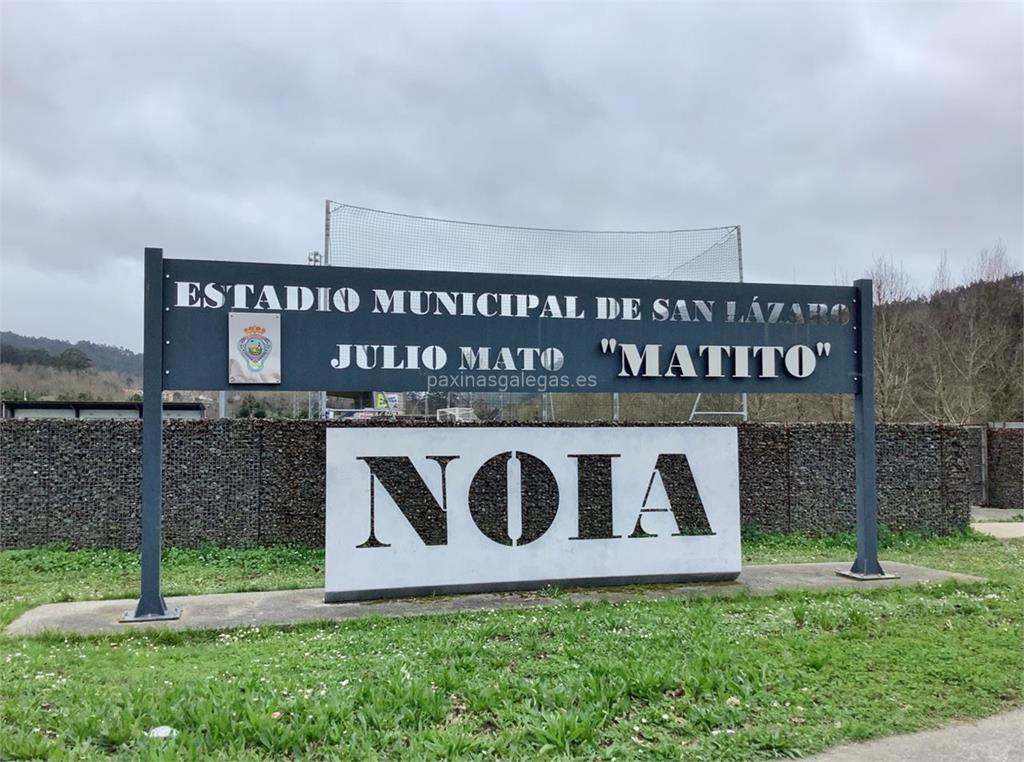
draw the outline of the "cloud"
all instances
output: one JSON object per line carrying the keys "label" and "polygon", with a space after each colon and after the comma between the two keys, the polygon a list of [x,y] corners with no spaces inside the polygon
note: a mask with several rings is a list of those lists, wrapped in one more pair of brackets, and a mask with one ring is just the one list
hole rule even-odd
{"label": "cloud", "polygon": [[836,271],[859,276],[875,255],[893,256],[924,286],[943,248],[956,268],[1001,237],[1020,262],[1024,181],[1021,7],[1017,4],[527,4],[81,3],[7,2],[2,10],[2,170],[0,323],[4,329],[140,347],[142,248],[163,245],[168,256],[304,263],[307,251],[321,248],[324,198],[398,211],[506,224],[617,229],[743,225],[745,269],[750,280],[831,282]]}

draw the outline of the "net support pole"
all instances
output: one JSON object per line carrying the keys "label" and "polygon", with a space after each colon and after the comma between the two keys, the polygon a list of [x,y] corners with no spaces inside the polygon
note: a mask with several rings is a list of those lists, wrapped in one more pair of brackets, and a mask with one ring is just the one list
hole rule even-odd
{"label": "net support pole", "polygon": [[854,282],[857,293],[855,314],[857,320],[854,327],[856,338],[855,343],[859,369],[855,397],[854,424],[856,491],[856,520],[857,554],[851,570],[836,573],[857,580],[895,579],[897,575],[885,574],[878,559],[878,524],[877,515],[875,409],[873,333],[873,289],[871,279],[862,279]]}
{"label": "net support pole", "polygon": [[[321,261],[321,266],[331,266],[331,233],[332,201],[326,198],[325,203],[324,248],[323,255]],[[321,420],[325,419],[327,411],[327,390],[320,390],[316,396],[316,419]],[[310,418],[314,417],[310,414]]]}
{"label": "net support pole", "polygon": [[322,264],[327,266],[331,266],[331,258],[330,254],[331,238],[330,234],[331,230],[331,202],[328,198],[325,202],[325,215],[324,238],[324,249],[323,253]]}
{"label": "net support pole", "polygon": [[167,607],[161,593],[161,503],[162,451],[162,393],[164,385],[163,350],[163,294],[164,290],[163,255],[162,248],[145,248],[144,293],[144,349],[141,538],[141,585],[140,598],[134,611],[126,611],[120,621],[135,622],[175,619],[180,618],[180,610]]}

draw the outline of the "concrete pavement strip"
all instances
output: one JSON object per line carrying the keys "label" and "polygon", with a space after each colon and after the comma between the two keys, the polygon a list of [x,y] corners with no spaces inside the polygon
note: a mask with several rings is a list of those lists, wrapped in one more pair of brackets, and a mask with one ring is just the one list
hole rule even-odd
{"label": "concrete pavement strip", "polygon": [[1024,538],[1024,522],[1012,521],[1004,521],[1000,522],[976,522],[971,524],[971,528],[979,532],[1001,539],[1011,539]]}
{"label": "concrete pavement strip", "polygon": [[1019,762],[1024,759],[1024,710],[1016,710],[977,721],[958,723],[938,729],[878,739],[867,742],[836,747],[813,757],[806,758],[805,762],[926,762]]}
{"label": "concrete pavement strip", "polygon": [[1024,521],[1024,508],[1014,509],[978,507],[973,505],[970,509],[970,517],[972,522],[994,522],[1013,521],[1017,522]]}
{"label": "concrete pavement strip", "polygon": [[892,562],[882,562],[885,571],[899,575],[899,579],[862,582],[837,576],[835,571],[849,568],[850,561],[840,562],[746,566],[737,581],[727,582],[567,590],[556,597],[539,593],[491,593],[324,604],[323,589],[310,589],[180,596],[167,598],[168,605],[182,609],[180,620],[125,624],[117,622],[123,613],[136,605],[133,599],[67,602],[42,605],[23,614],[5,629],[8,636],[31,636],[45,631],[66,634],[127,633],[150,629],[188,630],[193,629],[222,629],[261,625],[283,625],[317,621],[345,620],[374,615],[389,617],[559,605],[564,602],[649,600],[743,594],[767,595],[784,590],[822,591],[827,590],[870,590],[897,585],[936,584],[951,580],[962,582],[984,581],[978,577]]}

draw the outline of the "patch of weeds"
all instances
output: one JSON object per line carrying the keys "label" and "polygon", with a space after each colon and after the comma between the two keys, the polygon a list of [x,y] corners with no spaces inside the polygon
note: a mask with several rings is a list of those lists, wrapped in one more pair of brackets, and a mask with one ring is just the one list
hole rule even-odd
{"label": "patch of weeds", "polygon": [[557,586],[549,585],[538,591],[540,595],[546,598],[557,599],[555,600],[563,599],[566,595],[566,590]]}

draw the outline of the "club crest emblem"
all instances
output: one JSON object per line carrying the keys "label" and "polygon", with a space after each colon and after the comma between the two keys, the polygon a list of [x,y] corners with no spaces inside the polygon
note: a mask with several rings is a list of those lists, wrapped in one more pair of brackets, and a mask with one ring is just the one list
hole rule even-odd
{"label": "club crest emblem", "polygon": [[238,342],[237,347],[251,372],[261,372],[265,362],[272,352],[273,344],[266,335],[266,329],[256,325],[250,325],[244,329],[244,335]]}

